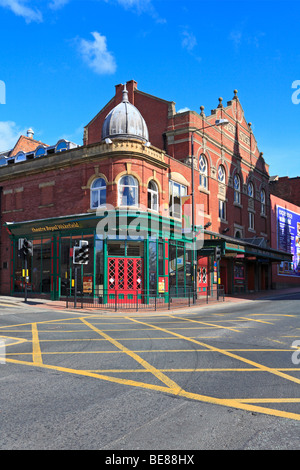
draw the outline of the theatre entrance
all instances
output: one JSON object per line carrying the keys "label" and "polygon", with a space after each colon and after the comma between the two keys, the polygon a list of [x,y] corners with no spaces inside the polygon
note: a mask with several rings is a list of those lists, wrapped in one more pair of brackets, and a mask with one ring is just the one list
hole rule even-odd
{"label": "theatre entrance", "polygon": [[113,302],[116,298],[125,303],[141,303],[143,295],[143,258],[118,258],[108,257],[108,302]]}

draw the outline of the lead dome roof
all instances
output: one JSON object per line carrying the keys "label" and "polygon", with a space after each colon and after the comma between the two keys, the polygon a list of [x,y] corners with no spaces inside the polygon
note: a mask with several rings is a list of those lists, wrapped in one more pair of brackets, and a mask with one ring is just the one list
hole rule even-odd
{"label": "lead dome roof", "polygon": [[125,85],[124,85],[122,102],[112,109],[105,118],[102,129],[102,140],[109,138],[129,138],[140,139],[144,141],[149,141],[149,136],[147,126],[141,114],[137,108],[128,101],[128,92]]}

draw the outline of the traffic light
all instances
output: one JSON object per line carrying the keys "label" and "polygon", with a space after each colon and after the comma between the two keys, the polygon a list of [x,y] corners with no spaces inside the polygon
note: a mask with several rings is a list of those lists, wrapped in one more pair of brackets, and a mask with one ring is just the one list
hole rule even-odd
{"label": "traffic light", "polygon": [[216,246],[215,249],[215,261],[219,261],[221,258],[221,248],[220,246]]}
{"label": "traffic light", "polygon": [[79,246],[75,246],[73,250],[73,263],[76,264],[88,264],[89,260],[89,250],[88,241],[81,240],[79,244]]}
{"label": "traffic light", "polygon": [[29,256],[33,256],[33,245],[31,241],[30,241],[25,238],[23,241],[23,243],[21,249],[22,254],[26,257]]}
{"label": "traffic light", "polygon": [[81,241],[81,249],[80,253],[82,262],[82,264],[88,264],[89,260],[89,250],[88,241]]}

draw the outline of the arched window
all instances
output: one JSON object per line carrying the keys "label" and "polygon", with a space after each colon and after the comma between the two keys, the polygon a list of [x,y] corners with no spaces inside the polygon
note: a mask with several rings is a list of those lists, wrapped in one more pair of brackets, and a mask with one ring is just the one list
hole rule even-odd
{"label": "arched window", "polygon": [[202,154],[201,153],[199,160],[199,171],[200,173],[199,178],[199,182],[200,186],[206,189],[207,189],[208,183],[207,176],[208,170],[207,165],[207,161],[206,157]]}
{"label": "arched window", "polygon": [[102,206],[106,204],[106,183],[104,179],[102,178],[98,178],[93,181],[93,182],[91,186],[91,208],[94,209],[100,206]]}
{"label": "arched window", "polygon": [[238,174],[235,174],[234,179],[234,202],[240,204],[241,202],[241,185],[240,178]]}
{"label": "arched window", "polygon": [[46,150],[44,146],[40,146],[36,149],[35,154],[35,156],[36,158],[42,156],[46,154]]}
{"label": "arched window", "polygon": [[222,183],[225,183],[225,169],[223,165],[220,165],[218,169],[218,181]]}
{"label": "arched window", "polygon": [[138,206],[138,184],[137,179],[130,175],[125,175],[120,178],[118,188],[119,202],[119,206]]}
{"label": "arched window", "polygon": [[21,152],[18,153],[15,158],[15,163],[19,162],[26,161],[26,155],[25,153],[21,151]]}
{"label": "arched window", "polygon": [[153,210],[158,211],[159,201],[159,196],[158,187],[156,183],[152,180],[150,180],[148,186],[148,209],[152,209]]}
{"label": "arched window", "polygon": [[264,189],[262,189],[261,192],[261,214],[266,215],[266,194]]}
{"label": "arched window", "polygon": [[248,185],[248,195],[250,198],[254,198],[254,187],[252,182],[249,182]]}

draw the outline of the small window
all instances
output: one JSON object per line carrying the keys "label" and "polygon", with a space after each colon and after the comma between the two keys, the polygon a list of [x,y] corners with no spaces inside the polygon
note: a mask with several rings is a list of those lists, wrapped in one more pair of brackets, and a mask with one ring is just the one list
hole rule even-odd
{"label": "small window", "polygon": [[179,183],[170,180],[169,185],[169,206],[170,216],[173,217],[180,218],[181,216],[181,197],[187,195],[187,187]]}
{"label": "small window", "polygon": [[68,149],[68,145],[67,141],[63,140],[59,142],[58,143],[56,147],[56,152],[59,152],[64,151]]}
{"label": "small window", "polygon": [[225,169],[223,165],[220,165],[218,169],[218,181],[222,183],[225,183]]}
{"label": "small window", "polygon": [[39,147],[36,149],[35,156],[36,158],[40,157],[44,155],[45,155],[46,151],[45,147]]}
{"label": "small window", "polygon": [[254,187],[252,182],[249,182],[248,185],[248,196],[251,198],[255,197],[254,196]]}
{"label": "small window", "polygon": [[219,218],[222,220],[226,220],[226,202],[222,200],[219,200]]}
{"label": "small window", "polygon": [[236,174],[234,177],[234,202],[240,204],[241,202],[241,188],[240,177]]}
{"label": "small window", "polygon": [[118,189],[119,189],[118,193],[119,195],[119,206],[138,206],[138,184],[137,179],[130,175],[124,175],[124,176],[120,178],[119,183]]}
{"label": "small window", "polygon": [[199,159],[199,174],[200,172],[199,179],[199,185],[204,188],[207,189],[208,185],[207,174],[208,173],[207,166],[207,161],[206,157],[202,154]]}
{"label": "small window", "polygon": [[156,183],[152,180],[151,180],[148,185],[148,209],[152,209],[153,210],[158,211],[159,201],[159,196],[158,187]]}
{"label": "small window", "polygon": [[251,212],[249,212],[249,229],[254,230],[254,214]]}
{"label": "small window", "polygon": [[106,184],[104,179],[102,178],[98,178],[92,183],[91,188],[91,207],[92,209],[96,209],[97,207],[102,206],[106,204]]}
{"label": "small window", "polygon": [[15,159],[15,163],[22,162],[22,161],[26,161],[26,154],[24,152],[20,152],[16,155]]}
{"label": "small window", "polygon": [[266,194],[264,189],[262,189],[261,192],[261,214],[266,215]]}

